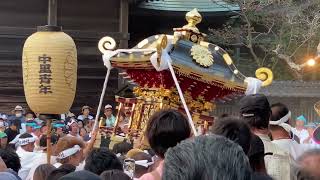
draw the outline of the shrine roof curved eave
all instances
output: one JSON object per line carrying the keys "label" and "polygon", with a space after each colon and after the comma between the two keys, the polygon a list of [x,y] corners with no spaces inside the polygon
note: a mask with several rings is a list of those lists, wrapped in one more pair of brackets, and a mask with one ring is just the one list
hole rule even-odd
{"label": "shrine roof curved eave", "polygon": [[205,13],[226,12],[240,10],[239,6],[235,4],[226,3],[224,0],[153,0],[151,1],[146,1],[138,3],[137,8],[154,10],[170,11],[181,12],[185,12],[183,13],[190,11],[195,8],[199,9],[198,10],[201,14]]}
{"label": "shrine roof curved eave", "polygon": [[[151,16],[149,15],[156,16],[168,17],[173,16],[183,16],[187,11],[188,10],[183,11],[165,10],[153,9],[137,8],[133,10],[131,10],[131,14],[133,15],[146,16]],[[211,17],[228,16],[232,16],[237,15],[239,10],[230,10],[232,11],[226,10],[228,11],[221,11],[207,12],[203,12],[201,13],[203,17]],[[205,19],[208,21],[211,19]]]}

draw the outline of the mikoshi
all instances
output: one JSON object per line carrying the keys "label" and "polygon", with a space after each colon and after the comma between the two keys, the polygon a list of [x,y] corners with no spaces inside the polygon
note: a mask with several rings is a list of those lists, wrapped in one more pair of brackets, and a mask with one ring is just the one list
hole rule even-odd
{"label": "mikoshi", "polygon": [[[177,109],[186,114],[194,135],[199,135],[195,127],[202,126],[205,130],[213,122],[213,118],[210,114],[215,108],[215,102],[219,100],[231,99],[246,94],[250,94],[257,93],[262,86],[267,86],[271,84],[273,80],[273,74],[271,70],[267,68],[259,68],[256,72],[256,78],[251,77],[247,77],[238,70],[229,54],[222,48],[214,44],[205,41],[206,34],[200,32],[196,25],[202,21],[202,15],[195,9],[186,14],[187,25],[182,27],[173,29],[173,35],[163,34],[154,35],[143,40],[131,49],[115,49],[116,43],[114,39],[110,37],[105,37],[101,39],[98,46],[103,55],[104,64],[108,70],[102,92],[96,119],[95,127],[98,127],[98,119],[104,94],[107,84],[111,68],[118,68],[124,70],[120,75],[130,83],[135,86],[134,91],[136,98],[116,97],[118,114],[115,128],[111,129],[112,135],[111,139],[115,142],[121,141],[125,138],[143,138],[143,134],[149,117],[157,110],[167,108],[172,108]],[[125,133],[117,131],[119,124],[120,113],[126,109],[130,109],[130,116],[128,126],[128,131]],[[105,132],[105,127],[100,126],[100,133]]]}

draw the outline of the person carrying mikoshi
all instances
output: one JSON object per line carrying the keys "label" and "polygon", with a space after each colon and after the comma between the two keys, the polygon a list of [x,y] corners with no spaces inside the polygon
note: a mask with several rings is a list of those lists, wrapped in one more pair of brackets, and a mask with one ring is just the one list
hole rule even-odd
{"label": "person carrying mikoshi", "polygon": [[62,138],[60,138],[56,146],[56,152],[57,157],[56,158],[57,162],[53,165],[57,168],[64,164],[70,164],[75,166],[79,169],[83,168],[84,163],[84,159],[86,158],[93,147],[97,133],[96,131],[93,131],[90,141],[86,143],[80,138],[72,136],[66,136]]}
{"label": "person carrying mikoshi", "polygon": [[19,138],[17,143],[18,145],[16,152],[20,158],[21,166],[22,167],[19,171],[18,174],[21,179],[26,179],[31,169],[35,164],[35,162],[39,159],[43,158],[42,153],[33,152],[34,150],[36,138],[32,136],[32,135],[28,133],[23,133],[25,134],[21,134]]}
{"label": "person carrying mikoshi", "polygon": [[267,172],[273,179],[278,180],[290,180],[294,178],[295,174],[294,167],[292,164],[293,160],[290,154],[286,151],[281,149],[279,146],[272,142],[269,136],[270,130],[269,121],[272,113],[269,102],[266,96],[261,94],[256,94],[252,95],[248,95],[242,98],[239,103],[240,107],[239,112],[244,121],[247,122],[250,127],[252,133],[258,136],[262,141],[264,145],[265,154],[269,154],[264,157]]}

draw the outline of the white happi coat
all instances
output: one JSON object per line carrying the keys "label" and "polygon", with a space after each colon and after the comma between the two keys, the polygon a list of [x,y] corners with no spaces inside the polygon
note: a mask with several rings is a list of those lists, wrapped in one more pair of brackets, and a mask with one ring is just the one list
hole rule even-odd
{"label": "white happi coat", "polygon": [[[31,168],[27,177],[26,180],[33,180],[33,176],[37,167],[42,164],[46,164],[47,162],[47,154],[42,152],[37,152],[42,155],[41,156],[39,159],[38,159],[33,163],[33,167]],[[56,156],[51,156],[51,162],[49,163],[54,164],[56,163]]]}
{"label": "white happi coat", "polygon": [[281,139],[277,140],[273,140],[272,142],[279,146],[282,149],[287,151],[294,159],[295,160],[307,150],[307,148],[301,144],[299,144],[295,141],[291,139]]}
{"label": "white happi coat", "polygon": [[19,177],[23,180],[25,180],[27,177],[29,173],[29,172],[34,165],[35,167],[35,163],[39,161],[41,159],[43,159],[43,157],[42,153],[30,152],[26,151],[22,148],[19,145],[16,152],[20,158],[21,168],[18,173]]}

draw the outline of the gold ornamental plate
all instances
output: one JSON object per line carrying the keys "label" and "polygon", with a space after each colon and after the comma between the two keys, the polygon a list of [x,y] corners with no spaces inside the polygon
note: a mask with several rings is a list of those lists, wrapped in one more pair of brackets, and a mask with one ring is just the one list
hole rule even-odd
{"label": "gold ornamental plate", "polygon": [[213,57],[211,53],[207,48],[200,45],[193,45],[191,49],[191,55],[194,60],[199,64],[202,66],[207,67],[213,65],[214,59],[213,61]]}

